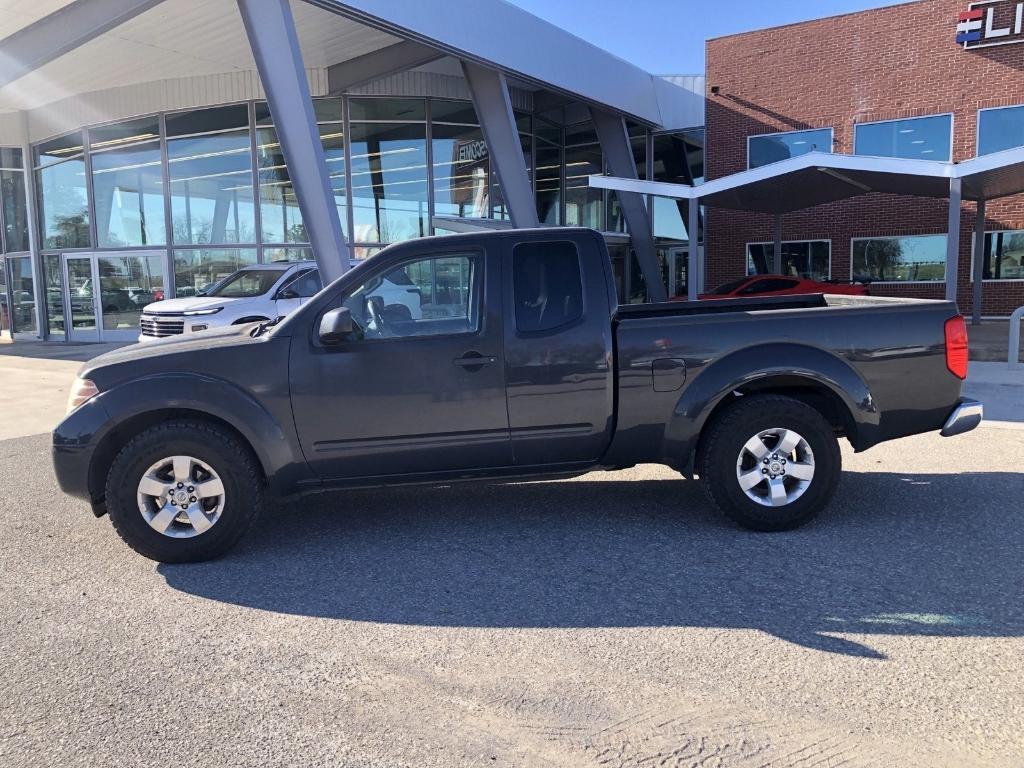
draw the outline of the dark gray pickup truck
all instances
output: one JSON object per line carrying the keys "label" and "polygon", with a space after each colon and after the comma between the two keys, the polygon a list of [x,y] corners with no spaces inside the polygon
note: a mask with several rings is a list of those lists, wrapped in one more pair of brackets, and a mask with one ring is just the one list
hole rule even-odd
{"label": "dark gray pickup truck", "polygon": [[[62,490],[90,502],[97,517],[107,512],[119,534],[135,551],[164,562],[199,561],[226,552],[248,529],[269,493],[275,497],[356,486],[555,477],[656,462],[701,477],[711,503],[742,526],[776,531],[804,524],[829,503],[841,474],[840,436],[859,452],[883,441],[932,430],[950,436],[973,429],[982,420],[981,404],[960,398],[967,367],[967,331],[954,303],[813,295],[767,299],[619,306],[608,253],[599,233],[580,229],[543,229],[431,238],[393,246],[349,272],[278,324],[244,324],[117,350],[85,364],[70,396],[69,413],[53,434],[53,460]],[[394,286],[404,286],[414,300],[394,301]]]}

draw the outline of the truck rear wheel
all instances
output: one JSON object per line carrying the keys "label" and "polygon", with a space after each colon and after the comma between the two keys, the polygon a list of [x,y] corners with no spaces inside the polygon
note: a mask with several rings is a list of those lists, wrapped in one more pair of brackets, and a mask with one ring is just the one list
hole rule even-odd
{"label": "truck rear wheel", "polygon": [[117,533],[135,551],[153,560],[168,563],[196,562],[218,557],[233,547],[254,521],[261,507],[264,482],[258,463],[247,445],[226,430],[200,421],[174,421],[149,428],[130,440],[116,456],[108,473],[105,490],[107,510]]}
{"label": "truck rear wheel", "polygon": [[833,498],[841,472],[841,453],[832,428],[817,410],[796,399],[775,395],[744,396],[708,427],[709,432],[698,463],[698,470],[709,500],[728,517],[743,527],[758,531],[781,531],[799,527],[814,518]]}

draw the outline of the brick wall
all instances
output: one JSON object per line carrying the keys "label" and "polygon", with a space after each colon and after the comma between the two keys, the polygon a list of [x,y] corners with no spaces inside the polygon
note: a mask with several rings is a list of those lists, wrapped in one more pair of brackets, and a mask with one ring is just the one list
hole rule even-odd
{"label": "brick wall", "polygon": [[[953,151],[956,162],[976,156],[977,110],[989,107],[1024,104],[1024,43],[969,51],[954,43],[958,14],[967,8],[967,0],[920,0],[908,4],[711,40],[707,46],[707,83],[720,91],[707,96],[707,175],[710,180],[747,169],[747,136],[812,128],[833,127],[835,152],[852,154],[855,123],[953,112]],[[832,277],[849,280],[852,237],[946,233],[947,203],[943,201],[874,194],[818,207],[783,217],[784,240],[828,239],[832,241]],[[772,240],[771,217],[711,208],[707,216],[708,287],[745,274],[747,242]],[[983,312],[987,315],[1006,315],[1024,303],[1024,282],[985,282]],[[959,299],[962,311],[971,311],[970,272],[975,206],[967,202],[962,208]],[[987,229],[1024,229],[1024,195],[987,203]],[[873,293],[938,298],[944,296],[944,285],[875,285]]]}

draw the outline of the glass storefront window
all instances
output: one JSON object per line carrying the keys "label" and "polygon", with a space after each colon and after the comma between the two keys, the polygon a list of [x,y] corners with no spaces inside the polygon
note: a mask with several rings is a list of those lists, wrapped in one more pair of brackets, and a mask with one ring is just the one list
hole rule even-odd
{"label": "glass storefront window", "polygon": [[859,124],[854,127],[855,155],[931,160],[947,162],[951,160],[952,115],[939,115],[927,117]]}
{"label": "glass storefront window", "polygon": [[351,166],[354,226],[354,238],[360,242],[395,242],[426,236],[430,230],[428,211],[428,179],[426,157],[426,123],[351,123]]}
{"label": "glass storefront window", "polygon": [[349,103],[351,121],[386,121],[405,122],[426,121],[425,104],[424,99],[376,98],[350,98]]}
{"label": "glass storefront window", "polygon": [[833,145],[833,132],[831,128],[799,131],[754,136],[748,138],[748,169],[760,167],[815,151],[831,153]]}
{"label": "glass storefront window", "polygon": [[10,307],[8,301],[6,266],[5,260],[0,256],[0,335],[8,336],[11,330],[11,316]]}
{"label": "glass storefront window", "polygon": [[42,241],[43,248],[61,249],[90,247],[91,243],[89,227],[90,217],[82,139],[80,132],[46,142],[35,148],[34,154],[37,172]]}
{"label": "glass storefront window", "polygon": [[126,255],[122,256],[102,256],[97,259],[100,287],[101,309],[104,331],[138,329],[142,308],[164,297],[163,256]]}
{"label": "glass storefront window", "polygon": [[0,167],[0,219],[3,223],[2,245],[5,252],[24,252],[29,250],[28,219],[24,170]]}
{"label": "glass storefront window", "polygon": [[[262,240],[269,243],[303,243],[309,241],[293,185],[287,169],[277,133],[274,129],[265,102],[256,105],[257,148]],[[340,99],[320,99],[313,101],[335,200],[335,205],[343,232],[347,231],[345,176],[346,172],[343,129]]]}
{"label": "glass storefront window", "polygon": [[257,263],[257,253],[255,248],[235,249],[176,249],[173,254],[174,262],[176,297],[193,297],[202,290],[227,277],[244,265]]}
{"label": "glass storefront window", "polygon": [[983,280],[1024,280],[1024,231],[1003,231],[987,233],[985,237],[985,243],[983,273]]}
{"label": "glass storefront window", "polygon": [[985,155],[1018,147],[1024,145],[1024,105],[1003,108],[985,109],[979,111],[978,126],[978,156]]}
{"label": "glass storefront window", "polygon": [[911,281],[939,282],[945,280],[945,268],[947,239],[945,235],[914,236],[855,239],[852,244],[852,272],[854,281],[906,282]]}
{"label": "glass storefront window", "polygon": [[34,282],[30,257],[6,257],[10,274],[10,282],[11,306],[9,312],[13,325],[14,332],[24,334],[36,334],[38,330],[38,321],[35,302],[34,289]]}
{"label": "glass storefront window", "polygon": [[250,137],[247,105],[238,105],[177,114],[167,117],[167,146],[170,177],[173,243],[179,244],[255,243],[256,237]]}
{"label": "glass storefront window", "polygon": [[436,215],[462,217],[485,218],[489,216],[489,154],[481,131],[478,127],[459,125],[434,124],[432,130],[434,209]]}
{"label": "glass storefront window", "polygon": [[[704,129],[690,129],[666,134],[656,134],[653,138],[653,181],[690,185],[702,183],[704,175]],[[686,201],[656,197],[653,200],[653,229],[655,237],[658,241],[688,242],[689,238],[686,222],[688,207]]]}
{"label": "glass storefront window", "polygon": [[[164,206],[165,186],[159,140],[159,123],[153,118],[89,130],[89,134],[98,246],[102,248],[114,248],[165,244],[166,240]],[[138,143],[129,143],[139,139],[151,139]]]}
{"label": "glass storefront window", "polygon": [[264,247],[263,258],[264,263],[280,262],[285,261],[289,262],[304,261],[309,261],[314,259],[312,248],[308,247]]}
{"label": "glass storefront window", "polygon": [[603,157],[600,145],[596,141],[596,133],[589,123],[567,127],[565,131],[565,223],[569,226],[583,226],[601,230],[605,229],[604,218],[604,194],[602,190],[590,188],[588,178],[603,173]]}
{"label": "glass storefront window", "polygon": [[[782,243],[782,274],[820,281],[828,280],[830,276],[831,243],[827,241],[791,241]],[[774,246],[772,242],[748,244],[747,275],[774,274]]]}
{"label": "glass storefront window", "polygon": [[538,216],[542,224],[556,226],[561,224],[561,192],[562,152],[561,147],[544,142],[538,138],[536,142],[536,184],[535,188]]}
{"label": "glass storefront window", "polygon": [[43,269],[44,287],[46,295],[47,324],[49,335],[61,335],[65,334],[63,292],[63,272],[61,266],[61,257],[57,255],[43,255]]}

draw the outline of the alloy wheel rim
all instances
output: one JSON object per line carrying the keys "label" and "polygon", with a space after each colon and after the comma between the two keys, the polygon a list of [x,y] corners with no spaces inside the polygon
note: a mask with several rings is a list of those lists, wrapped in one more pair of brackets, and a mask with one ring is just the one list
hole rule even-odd
{"label": "alloy wheel rim", "polygon": [[762,506],[778,508],[791,504],[805,494],[812,482],[815,471],[815,463],[813,451],[805,438],[794,430],[779,427],[763,430],[749,438],[740,450],[736,465],[736,477],[741,489],[748,498]]}
{"label": "alloy wheel rim", "polygon": [[176,539],[190,538],[203,534],[217,523],[223,511],[226,497],[223,481],[210,465],[192,456],[177,455],[168,457],[154,463],[143,474],[138,484],[137,493],[138,508],[148,525],[162,535]]}

